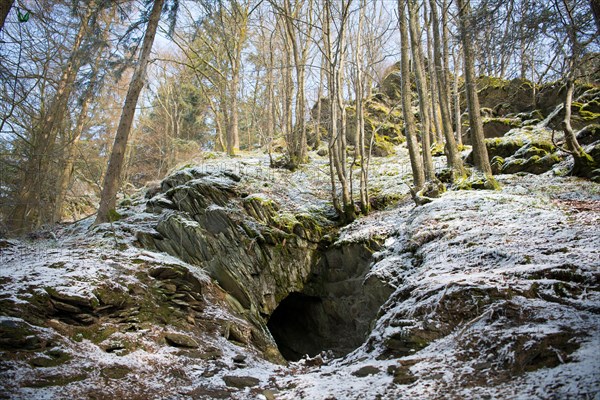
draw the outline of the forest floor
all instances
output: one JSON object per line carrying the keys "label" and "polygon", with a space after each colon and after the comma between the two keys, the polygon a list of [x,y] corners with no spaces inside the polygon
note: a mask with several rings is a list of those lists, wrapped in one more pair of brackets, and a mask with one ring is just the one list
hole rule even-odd
{"label": "forest floor", "polygon": [[[555,176],[553,170],[541,175],[498,175],[501,191],[450,191],[425,206],[415,207],[408,197],[410,174],[405,147],[399,147],[396,156],[372,160],[372,194],[391,206],[361,218],[341,230],[339,242],[376,237],[385,243],[373,256],[370,272],[396,288],[382,308],[365,343],[342,359],[323,356],[280,365],[266,361],[257,353],[208,329],[190,333],[168,323],[171,308],[143,308],[129,303],[147,299],[154,283],[142,270],[186,269],[204,289],[206,327],[215,320],[215,327],[235,325],[237,317],[221,306],[225,296],[202,270],[175,258],[135,247],[135,232],[154,226],[157,216],[145,212],[145,199],[134,196],[119,223],[90,229],[91,219],[25,239],[0,242],[0,398],[47,399],[63,398],[332,399],[528,399],[599,398],[600,387],[600,185],[576,178]],[[265,155],[248,154],[237,159],[208,159],[198,167],[210,170],[233,170],[255,188],[260,188],[291,209],[330,209],[327,159],[313,154],[312,164],[293,172],[268,169]],[[85,328],[90,314],[103,329],[92,332]],[[55,317],[50,318],[42,312],[50,301]],[[78,320],[67,324],[66,316]]]}

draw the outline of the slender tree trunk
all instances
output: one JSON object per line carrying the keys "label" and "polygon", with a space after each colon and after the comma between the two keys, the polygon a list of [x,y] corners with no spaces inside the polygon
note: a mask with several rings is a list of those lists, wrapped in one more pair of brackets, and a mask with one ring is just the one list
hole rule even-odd
{"label": "slender tree trunk", "polygon": [[[313,26],[309,23],[307,32],[300,32],[294,23],[299,19],[301,3],[297,1],[292,12],[292,6],[289,0],[283,1],[283,20],[285,28],[286,50],[291,53],[296,74],[295,119],[295,123],[289,136],[288,150],[290,161],[290,167],[294,169],[306,161],[307,157],[306,130],[305,118],[304,114],[305,110],[305,64],[308,53],[308,43],[310,38],[306,39],[304,44],[301,43],[300,37],[303,33],[309,36]],[[312,1],[308,1],[308,16],[312,11]]]}
{"label": "slender tree trunk", "polygon": [[319,75],[319,80],[318,85],[316,110],[317,116],[316,114],[315,131],[315,137],[314,150],[318,149],[321,139],[321,116],[322,106],[323,86],[325,67],[321,64]]}
{"label": "slender tree trunk", "polygon": [[[453,81],[454,101],[454,105],[455,131],[457,146],[463,147],[462,136],[462,126],[461,115],[462,117],[460,102],[459,74],[460,68],[460,55],[453,54],[454,66],[454,77]],[[460,47],[457,47],[457,51],[461,52],[460,51]]]}
{"label": "slender tree trunk", "polygon": [[590,5],[592,13],[594,17],[595,22],[597,31],[600,32],[600,2],[597,0],[590,0]]}
{"label": "slender tree trunk", "polygon": [[409,43],[406,13],[406,0],[398,0],[398,7],[399,25],[401,40],[401,95],[403,115],[405,124],[405,132],[413,176],[413,183],[417,191],[424,186],[425,178],[422,161],[419,152],[418,142],[415,134],[416,129],[414,117],[411,110],[411,95]]}
{"label": "slender tree trunk", "polygon": [[94,81],[87,89],[81,104],[81,108],[71,140],[67,145],[64,163],[58,176],[56,198],[54,207],[53,222],[61,222],[64,209],[64,202],[69,185],[72,177],[75,158],[75,153],[86,122],[88,108],[94,91],[95,83]]}
{"label": "slender tree trunk", "polygon": [[222,120],[221,116],[217,113],[215,113],[215,120],[217,137],[216,150],[219,151],[226,151],[227,147],[224,140],[223,135],[223,131]]}
{"label": "slender tree trunk", "polygon": [[366,215],[369,212],[368,185],[367,165],[368,161],[366,157],[365,146],[365,136],[364,111],[363,107],[364,101],[363,57],[362,41],[363,29],[363,22],[365,18],[366,0],[361,0],[360,5],[355,57],[356,67],[355,85],[356,101],[356,135],[355,146],[356,150],[355,155],[360,158],[360,202],[361,212]]}
{"label": "slender tree trunk", "polygon": [[[434,58],[433,53],[433,43],[431,31],[433,23],[437,24],[437,20],[433,21],[429,17],[427,6],[427,0],[423,1],[423,16],[427,42],[427,58],[428,56],[427,73],[431,96],[430,107],[434,129],[432,130],[431,143],[437,143],[441,144],[445,142],[442,135],[442,117],[441,110],[438,98],[438,93],[441,89],[436,78],[435,66],[433,63]],[[436,52],[441,49],[436,48]]]}
{"label": "slender tree trunk", "polygon": [[336,167],[342,190],[342,198],[344,222],[352,222],[355,218],[355,211],[352,196],[351,198],[350,185],[346,163],[347,157],[346,153],[347,145],[347,119],[346,106],[343,97],[344,67],[345,37],[345,30],[340,31],[340,48],[339,61],[337,67],[336,78],[336,105],[340,114],[339,122],[338,145],[338,155],[336,163]]}
{"label": "slender tree trunk", "polygon": [[422,123],[421,141],[422,147],[422,153],[425,177],[427,181],[434,180],[435,176],[431,153],[431,144],[430,140],[431,124],[429,102],[429,96],[425,74],[422,50],[418,26],[418,5],[416,0],[408,0],[408,14],[411,45],[416,83],[419,96],[419,105]]}
{"label": "slender tree trunk", "polygon": [[464,170],[462,160],[458,151],[452,128],[450,107],[448,101],[448,83],[446,79],[445,67],[442,63],[442,55],[440,51],[442,47],[439,30],[437,8],[435,0],[430,0],[431,10],[431,17],[434,44],[433,42],[434,51],[435,75],[431,79],[438,82],[437,86],[439,90],[438,95],[441,113],[441,124],[446,142],[445,147],[448,166],[453,169],[455,175],[461,176],[464,175]]}
{"label": "slender tree trunk", "polygon": [[474,39],[472,30],[471,21],[470,0],[457,0],[457,4],[459,15],[459,20],[464,59],[465,82],[470,126],[471,137],[475,166],[491,180],[492,173],[484,137],[482,121],[480,113],[480,107],[476,84],[476,78],[474,61],[475,57],[473,50]]}
{"label": "slender tree trunk", "polygon": [[[448,7],[447,0],[442,0],[441,7],[441,11],[442,17],[441,21],[442,45],[442,54],[444,70],[445,77],[445,81],[449,84],[450,80],[450,64],[449,57],[450,59],[449,38],[448,15],[449,11]],[[446,88],[446,92],[448,96],[447,100],[447,104],[452,104],[452,94],[450,89]]]}
{"label": "slender tree trunk", "polygon": [[273,111],[274,103],[274,78],[273,74],[274,64],[274,58],[272,45],[272,41],[269,41],[269,49],[266,75],[267,85],[267,100],[266,119],[266,125],[267,138],[266,138],[268,154],[270,158],[270,163],[273,167],[272,152],[272,142],[274,138],[274,109]]}
{"label": "slender tree trunk", "polygon": [[226,103],[224,99],[224,95],[223,91],[219,91],[218,102],[216,105],[215,101],[211,99],[210,95],[206,96],[209,107],[212,110],[214,117],[216,133],[216,137],[215,150],[218,151],[226,152],[227,148],[226,144],[225,131],[226,127],[222,126],[225,124],[223,115]]}
{"label": "slender tree trunk", "polygon": [[[42,216],[44,207],[41,198],[46,190],[45,186],[51,178],[51,162],[57,157],[54,153],[55,144],[58,133],[59,121],[63,119],[66,112],[69,98],[73,89],[75,79],[81,65],[80,47],[87,32],[88,21],[95,8],[90,6],[81,18],[79,28],[71,48],[71,53],[61,75],[56,92],[48,111],[44,117],[42,124],[34,128],[33,137],[31,141],[31,153],[26,165],[21,188],[17,196],[16,205],[11,217],[9,224],[15,233],[20,233],[34,226],[37,220],[43,220],[47,217]],[[50,206],[48,220],[52,218],[52,210]]]}
{"label": "slender tree trunk", "polygon": [[96,224],[100,223],[109,222],[112,218],[111,214],[116,209],[116,198],[120,183],[120,179],[128,140],[136,109],[137,102],[141,91],[144,85],[145,74],[156,32],[159,22],[163,4],[165,0],[155,0],[145,34],[139,59],[129,87],[115,138],[104,181],[98,213],[95,222]]}
{"label": "slender tree trunk", "polygon": [[583,150],[577,140],[574,132],[571,125],[572,105],[572,100],[574,89],[574,84],[573,79],[569,77],[566,80],[566,95],[565,99],[564,106],[565,115],[562,122],[562,125],[565,136],[565,140],[568,150],[578,155],[582,154]]}
{"label": "slender tree trunk", "polygon": [[287,25],[285,12],[281,20],[281,24],[282,34],[284,38],[285,63],[282,67],[283,81],[284,91],[283,102],[284,136],[286,141],[289,160],[289,167],[294,170],[298,165],[297,159],[298,149],[298,142],[296,133],[293,124],[293,97],[294,93],[293,74],[293,48],[294,46],[293,39]]}
{"label": "slender tree trunk", "polygon": [[562,122],[562,126],[565,137],[565,143],[568,150],[572,155],[574,160],[574,164],[572,174],[576,176],[588,177],[590,175],[591,171],[597,168],[599,163],[588,154],[584,150],[578,142],[574,131],[571,125],[571,114],[572,100],[574,88],[574,81],[570,73],[566,80],[566,86],[567,90],[564,105],[565,115]]}
{"label": "slender tree trunk", "polygon": [[0,0],[0,32],[2,31],[6,18],[14,2],[14,0]]}
{"label": "slender tree trunk", "polygon": [[[574,131],[571,125],[572,101],[575,79],[578,73],[578,69],[581,65],[581,57],[584,52],[584,46],[579,40],[579,34],[572,12],[566,0],[562,0],[565,8],[565,25],[567,36],[571,49],[571,54],[568,60],[568,71],[565,77],[566,89],[566,95],[564,105],[565,116],[562,122],[562,126],[565,137],[565,141],[568,151],[572,154],[574,161],[574,165],[571,173],[576,176],[589,177],[593,170],[600,168],[600,160],[596,160],[590,155],[585,152],[578,142]],[[595,12],[594,7],[591,11]]]}
{"label": "slender tree trunk", "polygon": [[238,98],[239,76],[239,70],[233,73],[230,85],[230,99],[229,122],[227,133],[227,154],[230,156],[234,156],[239,150],[239,121]]}
{"label": "slender tree trunk", "polygon": [[[346,46],[346,33],[351,1],[342,1],[335,48],[333,48],[331,38],[332,34],[330,21],[331,17],[331,4],[330,0],[325,0],[324,9],[324,27],[325,51],[327,59],[329,94],[331,113],[331,122],[330,155],[330,167],[332,187],[333,204],[344,223],[351,222],[356,218],[353,200],[350,194],[346,162],[346,111],[343,96],[343,76]],[[343,210],[339,205],[339,201],[335,187],[335,174],[341,184]]]}
{"label": "slender tree trunk", "polygon": [[338,215],[342,215],[342,210],[337,192],[336,177],[336,167],[338,152],[338,110],[335,105],[336,81],[336,70],[334,62],[334,54],[332,42],[330,22],[331,15],[329,11],[331,6],[328,0],[324,0],[324,37],[326,57],[327,73],[328,95],[330,113],[329,130],[330,136],[328,150],[330,177],[332,201],[334,208]]}

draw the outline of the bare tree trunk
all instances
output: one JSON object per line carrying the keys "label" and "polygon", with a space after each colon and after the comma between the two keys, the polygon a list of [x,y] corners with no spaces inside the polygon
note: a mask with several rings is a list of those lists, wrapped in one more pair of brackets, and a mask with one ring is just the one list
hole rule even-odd
{"label": "bare tree trunk", "polygon": [[291,167],[294,168],[294,163],[291,159],[297,151],[296,149],[297,143],[296,136],[293,128],[293,96],[294,88],[292,72],[292,62],[290,44],[288,41],[285,46],[286,54],[286,64],[283,71],[284,75],[283,83],[285,88],[284,93],[284,106],[283,110],[284,122],[284,131],[291,163]]}
{"label": "bare tree trunk", "polygon": [[2,31],[6,18],[14,2],[14,0],[0,0],[0,31]]}
{"label": "bare tree trunk", "polygon": [[[307,28],[304,32],[296,25],[300,22],[302,15],[302,1],[295,1],[293,5],[289,0],[284,0],[282,9],[274,3],[276,7],[282,14],[285,33],[285,48],[290,60],[288,67],[291,68],[291,61],[292,57],[296,74],[295,107],[295,125],[291,131],[288,138],[288,155],[291,169],[294,169],[307,160],[307,149],[305,115],[305,65],[308,54],[308,47],[312,30],[312,18],[313,0],[308,1],[308,9],[306,13],[308,20],[306,24]],[[301,37],[306,35],[306,39],[302,42]],[[293,97],[291,88],[289,94]]]}
{"label": "bare tree trunk", "polygon": [[[423,1],[423,7],[424,27],[426,32],[427,46],[427,58],[428,62],[427,69],[427,74],[429,77],[429,87],[431,95],[430,107],[434,129],[432,130],[431,143],[437,143],[441,144],[445,142],[442,135],[442,122],[441,106],[438,99],[438,94],[441,89],[436,78],[435,66],[431,60],[434,60],[433,51],[434,53],[433,47],[434,45],[431,32],[432,24],[438,24],[437,20],[431,20],[429,17],[427,7],[427,1]],[[439,47],[434,51],[440,51]],[[441,46],[440,42],[437,46]]]}
{"label": "bare tree trunk", "polygon": [[470,125],[470,129],[473,152],[476,167],[487,176],[491,180],[492,172],[487,151],[485,144],[478,94],[477,93],[473,46],[474,40],[471,23],[470,0],[457,0],[457,4],[459,16],[459,20],[464,59],[465,82]]}
{"label": "bare tree trunk", "polygon": [[120,184],[120,180],[126,148],[134,117],[139,96],[144,84],[146,69],[159,22],[163,5],[165,0],[155,0],[146,30],[139,59],[128,90],[108,165],[101,194],[100,204],[96,219],[95,224],[107,222],[111,221],[116,205],[116,197]]}
{"label": "bare tree trunk", "polygon": [[356,146],[355,156],[360,157],[360,188],[359,192],[361,212],[366,215],[369,211],[368,184],[368,178],[367,169],[368,161],[366,157],[365,146],[365,127],[363,103],[364,99],[363,59],[362,38],[363,22],[365,18],[366,0],[361,0],[360,6],[355,55],[356,69],[355,83],[356,103],[356,133],[355,148]]}
{"label": "bare tree trunk", "polygon": [[398,0],[398,7],[399,25],[401,40],[401,89],[402,107],[405,126],[405,132],[413,176],[413,184],[418,191],[423,187],[425,180],[422,161],[419,152],[418,142],[416,136],[416,128],[414,118],[411,108],[411,95],[409,43],[406,13],[406,0]]}
{"label": "bare tree trunk", "polygon": [[88,107],[95,89],[95,82],[92,82],[86,90],[84,97],[81,104],[81,108],[71,140],[67,145],[65,159],[57,180],[57,186],[56,198],[54,206],[53,222],[58,222],[62,220],[64,208],[64,202],[69,185],[72,177],[75,158],[75,153],[81,136],[83,132],[87,116]]}
{"label": "bare tree trunk", "polygon": [[270,161],[270,165],[273,166],[272,153],[272,142],[274,139],[274,122],[275,118],[274,113],[274,81],[273,70],[275,66],[274,63],[274,53],[272,44],[272,40],[269,40],[268,62],[266,68],[267,92],[266,127],[267,135],[266,139],[267,145],[267,149]]}
{"label": "bare tree trunk", "polygon": [[317,96],[316,112],[315,133],[315,137],[314,150],[318,149],[321,139],[321,123],[322,101],[322,96],[325,67],[321,65],[319,73],[319,78]]}
{"label": "bare tree trunk", "polygon": [[227,148],[225,141],[223,137],[223,132],[222,119],[220,115],[216,114],[215,115],[215,120],[217,137],[216,150],[225,152]]}
{"label": "bare tree trunk", "polygon": [[[449,7],[446,0],[442,0],[441,7],[441,13],[442,17],[441,21],[442,27],[441,31],[442,35],[442,55],[444,68],[445,80],[449,85],[450,79],[450,64],[449,57],[450,59],[449,36],[449,30],[448,21]],[[447,103],[452,105],[452,94],[450,89],[446,88],[446,92],[448,96]]]}
{"label": "bare tree trunk", "polygon": [[336,166],[338,154],[338,108],[334,105],[336,89],[336,68],[334,62],[334,54],[330,24],[330,4],[328,0],[324,0],[324,33],[323,33],[325,45],[327,72],[328,94],[330,112],[329,131],[330,135],[328,149],[331,190],[332,200],[334,208],[339,216],[343,214],[342,210],[337,192],[336,177]]}
{"label": "bare tree trunk", "polygon": [[571,109],[572,105],[572,100],[574,88],[574,84],[573,79],[569,77],[566,81],[566,96],[564,104],[565,115],[562,122],[562,125],[565,136],[565,140],[568,150],[578,155],[582,154],[583,150],[576,138],[575,134],[573,130],[570,122],[572,113]]}
{"label": "bare tree trunk", "polygon": [[229,119],[228,117],[229,122],[227,130],[227,154],[230,156],[234,156],[239,150],[239,118],[238,101],[239,71],[234,71],[230,85],[230,102]]}
{"label": "bare tree trunk", "polygon": [[[343,83],[344,59],[346,48],[346,34],[351,0],[342,2],[341,7],[337,33],[335,50],[332,43],[331,21],[332,15],[331,10],[332,6],[330,0],[325,0],[324,9],[324,37],[328,71],[328,79],[331,114],[331,134],[329,150],[333,203],[344,223],[351,222],[356,218],[353,200],[350,195],[346,161],[346,111],[343,96]],[[334,169],[341,186],[343,210],[339,205],[339,201],[335,187]]]}
{"label": "bare tree trunk", "polygon": [[340,114],[339,123],[339,132],[337,137],[338,143],[338,153],[335,164],[342,190],[342,198],[344,222],[352,222],[355,218],[355,211],[352,196],[351,198],[350,187],[351,183],[349,181],[346,162],[347,157],[346,153],[347,145],[347,119],[346,106],[343,97],[344,67],[344,54],[346,46],[345,43],[345,30],[340,31],[339,57],[336,74],[336,105]]}
{"label": "bare tree trunk", "polygon": [[223,108],[223,103],[222,96],[221,94],[218,105],[210,96],[206,96],[207,102],[213,114],[215,123],[216,137],[215,150],[225,152],[227,147],[226,146],[224,137],[223,120],[221,109]]}
{"label": "bare tree trunk", "polygon": [[[42,125],[34,127],[33,137],[31,141],[31,153],[26,165],[21,188],[17,196],[16,205],[9,224],[14,232],[20,233],[36,224],[35,220],[46,219],[40,215],[45,207],[41,203],[41,197],[45,190],[43,186],[48,183],[51,172],[50,164],[56,157],[54,149],[58,131],[59,121],[63,119],[67,108],[69,98],[73,89],[73,85],[81,64],[80,48],[87,31],[89,17],[95,11],[93,7],[89,7],[86,12],[81,18],[79,28],[71,48],[71,53],[61,75],[56,92],[48,111],[44,117]],[[33,216],[37,211],[38,217]],[[47,219],[52,219],[51,214]]]}
{"label": "bare tree trunk", "polygon": [[440,41],[440,36],[438,22],[437,6],[435,0],[430,0],[431,8],[431,18],[433,33],[434,60],[436,69],[435,77],[432,76],[432,80],[438,82],[437,86],[439,90],[438,95],[441,113],[441,122],[444,135],[446,142],[445,147],[448,166],[453,170],[454,174],[460,176],[464,175],[464,170],[462,160],[458,151],[452,128],[450,107],[448,103],[448,83],[446,79],[445,67],[442,63],[442,55],[440,51],[442,44]]}
{"label": "bare tree trunk", "polygon": [[[454,77],[453,81],[454,101],[454,105],[455,131],[457,146],[461,147],[463,146],[462,137],[462,125],[461,116],[462,116],[460,104],[459,72],[460,70],[460,54],[453,54],[454,66]],[[457,51],[460,52],[460,47],[457,47]]]}
{"label": "bare tree trunk", "polygon": [[571,114],[572,100],[574,88],[574,79],[569,75],[566,80],[566,85],[567,91],[564,105],[565,115],[562,122],[562,126],[565,137],[565,143],[569,152],[572,154],[574,160],[574,164],[572,172],[573,175],[586,177],[590,175],[591,171],[596,168],[598,163],[588,154],[584,150],[578,142],[575,133],[572,128],[570,120],[571,120]]}
{"label": "bare tree trunk", "polygon": [[303,44],[299,44],[300,50],[299,65],[296,65],[298,82],[298,89],[297,98],[298,106],[297,117],[299,118],[300,144],[300,152],[299,157],[302,163],[306,162],[308,158],[307,129],[305,122],[306,99],[305,92],[305,85],[306,63],[308,58],[309,46],[312,38],[313,20],[313,0],[308,0],[307,21],[307,27],[303,32],[301,28],[297,28],[301,35],[306,35],[306,37]]}
{"label": "bare tree trunk", "polygon": [[[567,90],[564,105],[565,116],[562,122],[562,126],[565,137],[565,141],[568,151],[572,154],[574,161],[574,165],[571,173],[576,176],[589,177],[592,173],[592,171],[600,167],[600,160],[594,160],[593,157],[585,152],[578,142],[574,131],[571,125],[572,100],[574,89],[574,83],[581,61],[581,57],[585,50],[585,45],[579,39],[579,32],[573,14],[573,9],[569,5],[566,0],[563,0],[565,18],[563,23],[566,30],[567,36],[571,49],[571,54],[568,59],[568,71],[565,77],[566,89]],[[555,0],[556,9],[560,10],[558,4],[558,0]],[[592,11],[596,13],[597,7],[595,10],[592,3]]]}
{"label": "bare tree trunk", "polygon": [[600,32],[600,2],[597,0],[590,0],[590,5],[595,22],[597,31]]}
{"label": "bare tree trunk", "polygon": [[416,0],[408,0],[408,15],[413,61],[417,88],[419,96],[419,105],[422,123],[421,142],[422,140],[422,153],[425,178],[428,181],[435,179],[435,173],[432,162],[430,136],[431,124],[429,104],[429,96],[425,74],[422,50],[418,26],[418,5]]}

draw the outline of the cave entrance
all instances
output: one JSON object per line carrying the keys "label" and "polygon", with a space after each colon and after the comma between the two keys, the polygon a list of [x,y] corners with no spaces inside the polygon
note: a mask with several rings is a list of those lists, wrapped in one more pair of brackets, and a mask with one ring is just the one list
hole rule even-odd
{"label": "cave entrance", "polygon": [[283,299],[271,315],[267,325],[283,357],[290,361],[297,361],[306,354],[313,357],[323,351],[331,351],[335,357],[342,357],[355,350],[364,342],[372,328],[372,324],[380,307],[389,297],[394,289],[376,276],[366,277],[370,267],[372,250],[363,244],[351,244],[351,245],[332,248],[326,251],[320,261],[313,269],[311,278],[304,286],[301,292],[293,292]]}
{"label": "cave entrance", "polygon": [[268,322],[267,326],[276,342],[283,357],[289,361],[296,361],[306,354],[312,357],[324,350],[328,339],[321,333],[326,322],[322,299],[318,297],[308,296],[301,293],[293,292],[286,297],[273,312]]}

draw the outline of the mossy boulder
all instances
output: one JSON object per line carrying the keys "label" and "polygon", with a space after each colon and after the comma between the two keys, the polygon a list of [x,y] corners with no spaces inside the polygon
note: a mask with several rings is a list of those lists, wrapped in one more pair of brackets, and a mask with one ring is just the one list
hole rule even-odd
{"label": "mossy boulder", "polygon": [[512,174],[520,172],[525,172],[535,174],[541,174],[550,170],[554,165],[563,159],[555,153],[553,154],[546,154],[542,156],[538,155],[533,155],[528,158],[513,157],[506,159],[499,173]]}
{"label": "mossy boulder", "polygon": [[499,156],[495,156],[490,160],[490,164],[492,169],[492,173],[495,174],[499,174],[502,170],[503,167],[505,163],[505,159],[503,157]]}
{"label": "mossy boulder", "polygon": [[167,344],[174,347],[187,348],[198,348],[199,346],[198,342],[195,339],[188,335],[174,332],[170,332],[165,334],[165,340]]}
{"label": "mossy boulder", "polygon": [[484,118],[483,122],[483,126],[484,134],[485,138],[491,138],[500,137],[504,136],[507,132],[514,128],[521,126],[522,121],[517,118]]}
{"label": "mossy boulder", "polygon": [[59,349],[53,349],[47,351],[42,355],[34,357],[29,360],[29,364],[34,367],[40,367],[44,368],[53,367],[63,364],[72,359],[71,355]]}
{"label": "mossy boulder", "polygon": [[[275,345],[265,326],[265,317],[271,314],[279,302],[291,292],[300,291],[310,275],[325,227],[332,226],[331,222],[322,220],[308,211],[301,212],[289,209],[273,198],[273,193],[247,192],[256,188],[246,181],[239,181],[221,173],[197,175],[194,179],[182,180],[178,186],[164,185],[169,189],[157,196],[164,196],[174,205],[174,209],[165,210],[155,227],[157,232],[137,234],[140,244],[149,249],[164,251],[202,269],[214,279],[227,294],[228,303],[239,313],[252,322],[252,326],[227,330],[228,336],[232,341],[255,346],[264,351]],[[189,296],[202,291],[183,293],[183,298],[176,297],[180,293],[181,272],[176,268],[155,273],[156,268],[149,271],[160,283],[156,289],[178,308],[189,309],[198,304]],[[185,173],[194,175],[193,170]]]}
{"label": "mossy boulder", "polygon": [[[393,154],[393,146],[404,142],[402,111],[398,108],[387,103],[385,97],[373,96],[364,102],[364,117],[365,143],[368,150],[372,139],[374,143],[371,155],[378,157],[383,157]],[[346,106],[346,139],[349,146],[356,146],[356,104]],[[329,112],[328,105],[328,100],[322,98],[321,102],[320,137],[324,140],[329,140],[330,134],[327,129],[329,125],[328,121],[329,115],[325,114]],[[310,123],[311,128],[307,136],[309,145],[313,146],[317,146],[314,133],[314,124]],[[311,112],[311,122],[315,122],[317,115],[317,106],[315,105]],[[327,156],[327,150],[320,150],[319,156]]]}
{"label": "mossy boulder", "polygon": [[456,190],[498,190],[500,187],[497,181],[491,176],[487,176],[474,170],[472,174],[461,179],[455,181],[452,188]]}
{"label": "mossy boulder", "polygon": [[[579,130],[584,128],[589,125],[600,124],[600,87],[592,86],[587,87],[582,85],[576,85],[576,92],[587,89],[578,95],[574,95],[574,99],[571,106],[571,125],[574,130]],[[561,125],[565,115],[564,109],[557,112],[549,122],[548,126],[555,130],[562,131]],[[547,112],[549,115],[554,109],[554,108]]]}
{"label": "mossy boulder", "polygon": [[3,318],[0,319],[0,349],[9,350],[21,349],[26,350],[34,350],[43,348],[45,342],[41,336],[39,331],[35,327],[20,319],[14,318]]}
{"label": "mossy boulder", "polygon": [[[525,138],[520,137],[502,137],[498,138],[485,139],[485,142],[488,153],[489,158],[492,159],[497,156],[504,158],[508,157],[514,154],[522,147],[526,144]],[[465,161],[473,166],[474,162],[473,153],[471,151],[467,156]]]}
{"label": "mossy boulder", "polygon": [[[534,84],[526,79],[520,79],[506,80],[499,78],[486,76],[482,76],[477,79],[478,93],[481,107],[492,109],[495,116],[504,116],[508,114],[521,112],[532,108],[533,100],[533,92]],[[467,108],[463,100],[463,107]]]}
{"label": "mossy boulder", "polygon": [[380,157],[386,157],[391,155],[395,153],[393,142],[392,144],[388,137],[379,134],[375,134],[375,138],[373,142],[373,147],[371,150],[373,156]]}
{"label": "mossy boulder", "polygon": [[540,122],[544,119],[544,117],[540,110],[537,109],[529,112],[523,112],[516,115],[515,118],[517,118],[521,120],[521,125],[524,126],[529,126],[534,125]]}
{"label": "mossy boulder", "polygon": [[576,136],[578,141],[580,145],[588,145],[598,141],[600,141],[600,124],[591,124],[583,128],[578,132]]}
{"label": "mossy boulder", "polygon": [[384,78],[378,90],[390,99],[395,100],[401,100],[401,77],[400,68],[398,63]]}

